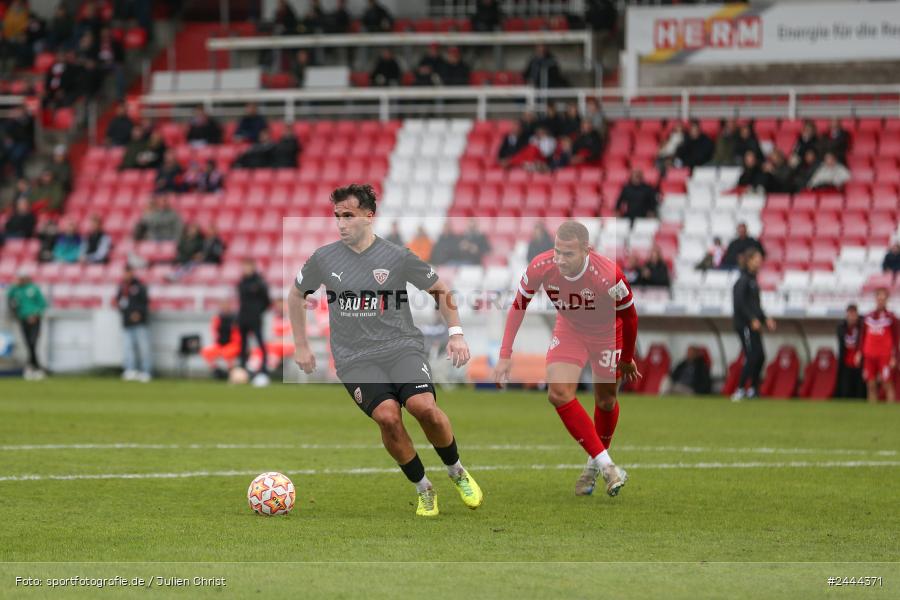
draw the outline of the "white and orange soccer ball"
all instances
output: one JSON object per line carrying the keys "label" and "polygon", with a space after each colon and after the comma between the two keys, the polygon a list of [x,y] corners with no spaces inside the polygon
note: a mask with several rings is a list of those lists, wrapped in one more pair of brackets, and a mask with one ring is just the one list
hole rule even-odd
{"label": "white and orange soccer ball", "polygon": [[269,516],[287,514],[295,507],[295,487],[288,477],[278,472],[268,472],[259,475],[251,482],[247,495],[250,508],[255,512],[261,515]]}

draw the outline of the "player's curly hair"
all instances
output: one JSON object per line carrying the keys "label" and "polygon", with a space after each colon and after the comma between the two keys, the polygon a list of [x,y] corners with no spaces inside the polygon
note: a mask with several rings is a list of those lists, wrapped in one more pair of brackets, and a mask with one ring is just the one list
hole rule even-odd
{"label": "player's curly hair", "polygon": [[355,197],[358,201],[360,208],[376,212],[377,197],[373,187],[369,184],[350,184],[350,185],[338,188],[333,191],[330,197],[331,202],[334,204],[347,200],[350,196]]}

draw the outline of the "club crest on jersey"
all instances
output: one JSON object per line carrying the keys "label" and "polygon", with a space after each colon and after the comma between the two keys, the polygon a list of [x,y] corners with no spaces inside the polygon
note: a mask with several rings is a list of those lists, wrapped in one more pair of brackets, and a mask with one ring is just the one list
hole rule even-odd
{"label": "club crest on jersey", "polygon": [[379,285],[383,285],[387,279],[389,275],[389,270],[385,269],[373,269],[373,275],[376,281]]}
{"label": "club crest on jersey", "polygon": [[592,290],[588,288],[584,288],[580,293],[582,298],[587,301],[591,301],[595,298],[595,294]]}
{"label": "club crest on jersey", "polygon": [[354,391],[353,393],[354,399],[358,405],[362,405],[362,395],[361,388],[357,387]]}
{"label": "club crest on jersey", "polygon": [[558,337],[554,336],[553,336],[550,343],[549,348],[550,351],[560,345],[560,341]]}

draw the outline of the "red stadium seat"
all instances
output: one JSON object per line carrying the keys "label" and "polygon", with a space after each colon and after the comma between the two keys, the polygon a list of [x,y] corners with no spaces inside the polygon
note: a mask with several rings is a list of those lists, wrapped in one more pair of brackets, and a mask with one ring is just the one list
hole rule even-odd
{"label": "red stadium seat", "polygon": [[668,376],[671,365],[671,357],[666,347],[662,344],[652,344],[648,349],[647,355],[643,365],[642,376],[639,387],[636,391],[647,394],[659,394],[662,383]]}
{"label": "red stadium seat", "polygon": [[740,375],[744,362],[744,355],[742,351],[738,356],[728,367],[724,384],[721,391],[723,395],[729,396],[737,390],[739,383]]}
{"label": "red stadium seat", "polygon": [[764,379],[760,388],[760,394],[765,397],[782,398],[791,398],[796,394],[799,374],[799,361],[796,351],[792,346],[785,345],[779,348],[775,358],[766,369]]}
{"label": "red stadium seat", "polygon": [[837,376],[838,367],[835,355],[832,349],[823,347],[818,350],[814,359],[808,363],[804,371],[803,381],[798,394],[799,397],[814,400],[824,400],[830,398],[834,392]]}

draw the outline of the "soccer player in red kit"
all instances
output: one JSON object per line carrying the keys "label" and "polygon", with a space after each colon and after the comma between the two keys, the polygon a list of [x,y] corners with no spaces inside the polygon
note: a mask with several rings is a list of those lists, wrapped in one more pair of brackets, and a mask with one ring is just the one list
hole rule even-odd
{"label": "soccer player in red kit", "polygon": [[896,362],[898,339],[898,321],[895,315],[887,309],[888,291],[884,288],[880,288],[875,291],[876,309],[863,318],[861,349],[862,349],[863,377],[867,383],[868,402],[878,402],[878,381],[884,386],[885,395],[888,402],[895,402],[895,393],[892,377]]}
{"label": "soccer player in red kit", "polygon": [[[576,483],[575,495],[592,495],[598,476],[603,475],[608,495],[615,497],[627,480],[627,473],[613,463],[607,452],[620,414],[616,395],[619,375],[630,381],[640,377],[634,358],[637,318],[631,289],[615,262],[593,251],[590,246],[587,228],[576,221],[567,221],[557,230],[554,248],[535,257],[522,276],[514,302],[509,311],[499,357],[494,376],[498,386],[504,385],[509,379],[513,343],[529,303],[542,286],[558,312],[546,359],[549,399],[569,432],[588,454],[587,465]],[[575,396],[581,372],[589,360],[593,374],[595,405],[594,422]]]}

